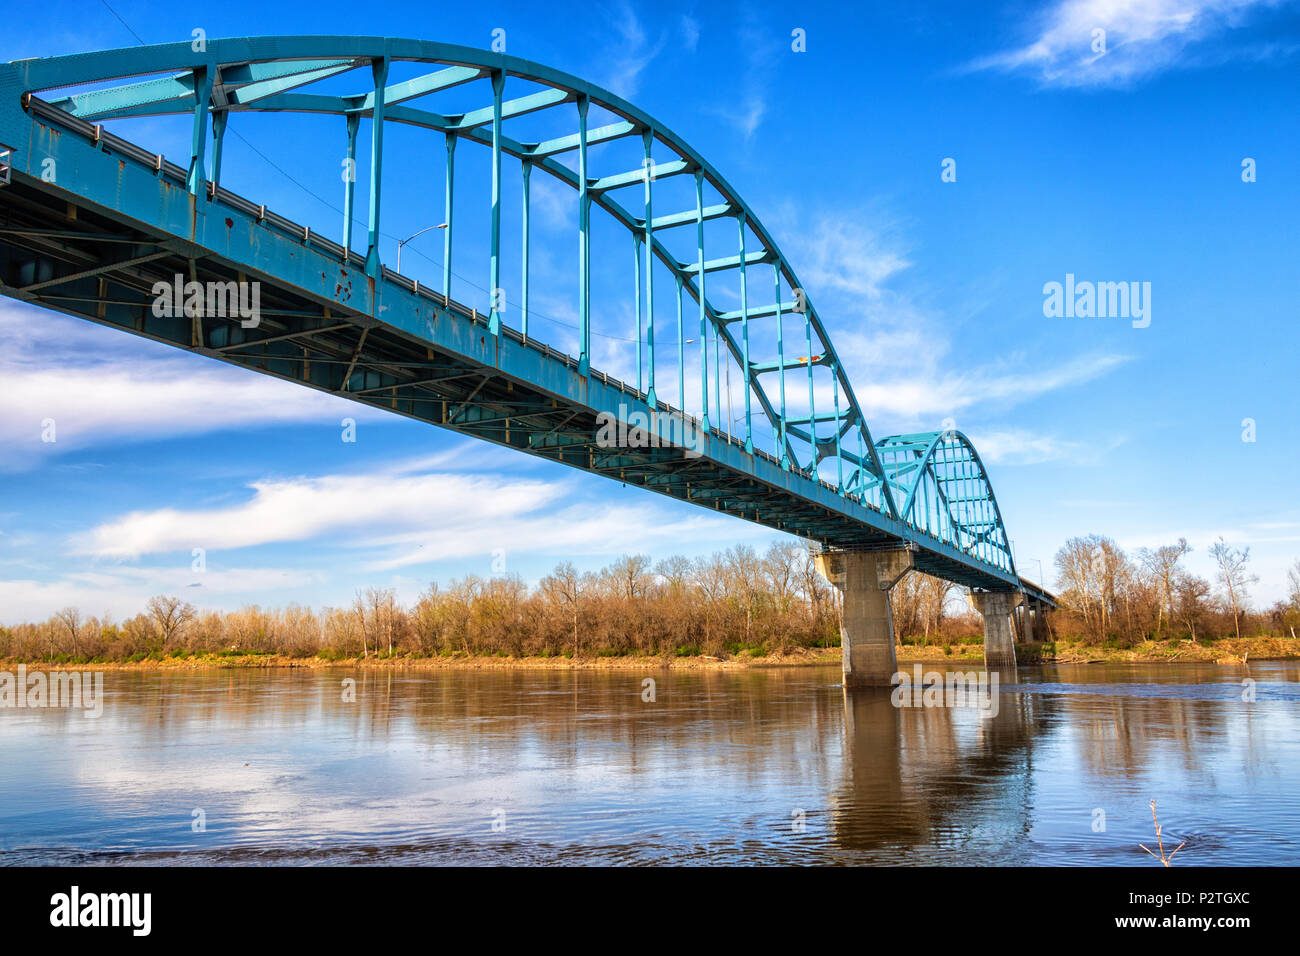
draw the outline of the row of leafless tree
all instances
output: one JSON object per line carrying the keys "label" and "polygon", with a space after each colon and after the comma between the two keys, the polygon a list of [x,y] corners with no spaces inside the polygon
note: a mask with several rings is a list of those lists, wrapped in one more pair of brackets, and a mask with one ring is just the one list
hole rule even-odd
{"label": "row of leafless tree", "polygon": [[[793,542],[772,545],[763,555],[744,545],[695,560],[674,556],[653,564],[643,555],[624,556],[598,572],[581,572],[564,562],[531,589],[517,575],[484,579],[470,574],[444,588],[434,582],[411,607],[402,606],[392,588],[359,591],[350,606],[317,611],[296,606],[274,610],[250,607],[230,612],[201,612],[174,595],[152,597],[142,613],[119,623],[68,607],[43,622],[0,628],[0,658],[114,660],[183,653],[256,653],[343,658],[400,654],[578,655],[767,653],[838,644],[839,595],[817,572],[809,550]],[[1109,538],[1093,535],[1069,540],[1054,558],[1063,609],[1051,620],[1051,635],[1096,643],[1177,637],[1212,638],[1269,633],[1292,637],[1300,621],[1300,561],[1289,573],[1290,598],[1265,613],[1252,611],[1249,590],[1256,579],[1248,570],[1249,549],[1234,549],[1221,540],[1210,549],[1217,569],[1213,583],[1190,573],[1180,565],[1190,548],[1186,541],[1129,555]],[[961,588],[937,578],[911,572],[890,592],[896,632],[903,642],[945,644],[980,640],[980,620],[966,605]]]}
{"label": "row of leafless tree", "polygon": [[250,606],[234,612],[200,612],[179,598],[161,595],[150,600],[144,612],[121,623],[82,615],[78,608],[66,608],[45,622],[0,629],[0,657],[110,659],[186,653],[273,653],[295,656],[347,657],[401,654],[597,655],[762,653],[787,651],[797,646],[832,645],[838,641],[838,594],[818,575],[808,550],[795,543],[781,543],[762,554],[744,545],[694,561],[677,555],[654,564],[642,555],[624,556],[598,572],[579,573],[570,563],[561,564],[531,589],[517,575],[484,579],[471,574],[444,587],[434,582],[411,607],[403,607],[392,589],[371,588],[358,593],[350,606],[316,611],[295,606],[275,611]]}
{"label": "row of leafless tree", "polygon": [[1300,561],[1288,572],[1289,597],[1265,612],[1253,611],[1249,589],[1259,580],[1249,569],[1250,548],[1234,548],[1221,538],[1209,548],[1215,571],[1210,581],[1182,568],[1182,559],[1192,550],[1185,539],[1158,548],[1143,548],[1130,555],[1108,537],[1092,535],[1070,539],[1055,557],[1059,593],[1064,606],[1055,623],[1056,631],[1095,643],[1110,641],[1132,644],[1142,640],[1175,637],[1211,639],[1268,633],[1294,637],[1294,628],[1300,625]]}

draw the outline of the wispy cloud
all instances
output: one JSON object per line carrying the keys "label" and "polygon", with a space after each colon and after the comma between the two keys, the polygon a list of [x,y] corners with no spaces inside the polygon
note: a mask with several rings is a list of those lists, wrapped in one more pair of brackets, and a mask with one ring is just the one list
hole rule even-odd
{"label": "wispy cloud", "polygon": [[[1008,408],[1046,394],[1094,381],[1130,360],[1125,354],[1097,351],[1069,357],[1050,365],[1041,361],[1030,364],[1014,353],[999,361],[976,364],[952,359],[951,337],[935,310],[923,301],[924,291],[903,281],[912,262],[901,228],[879,209],[826,210],[789,209],[779,217],[792,225],[777,231],[790,237],[786,249],[831,337],[875,434],[884,436],[894,427],[938,426],[942,419],[970,409]],[[1053,455],[1073,447],[1064,441],[1054,446]],[[830,399],[819,395],[819,404]]]}
{"label": "wispy cloud", "polygon": [[[187,509],[165,508],[134,511],[103,523],[71,539],[70,553],[102,559],[126,560],[202,547],[212,551],[230,551],[270,544],[312,541],[358,542],[342,546],[363,553],[366,569],[381,570],[481,554],[498,546],[514,552],[620,553],[632,539],[642,548],[714,532],[720,538],[737,531],[733,523],[705,514],[677,518],[666,513],[662,504],[644,497],[611,505],[581,501],[572,480],[550,481],[493,473],[467,473],[465,458],[474,454],[466,448],[460,455],[400,463],[363,474],[333,474],[251,482],[244,500],[220,507]],[[449,464],[457,471],[435,470]],[[487,541],[483,529],[493,529]]]}
{"label": "wispy cloud", "polygon": [[770,82],[776,74],[773,65],[783,53],[778,35],[759,25],[753,15],[748,14],[738,32],[739,52],[744,64],[738,88],[733,88],[725,103],[709,107],[707,111],[719,117],[735,129],[747,145],[766,117],[771,97]]}
{"label": "wispy cloud", "polygon": [[663,36],[652,43],[644,26],[628,0],[621,0],[608,8],[608,22],[616,38],[602,54],[601,59],[604,71],[600,85],[626,99],[635,96],[641,85],[642,75],[651,62],[658,56],[664,45]]}
{"label": "wispy cloud", "polygon": [[59,608],[75,606],[96,614],[123,615],[139,613],[150,596],[164,593],[178,595],[199,607],[236,607],[242,604],[263,602],[271,595],[318,584],[328,576],[321,572],[273,566],[255,566],[232,568],[211,567],[202,574],[193,573],[187,561],[165,566],[114,565],[106,568],[64,570],[56,579],[10,578],[0,579],[0,625],[44,618]]}
{"label": "wispy cloud", "polygon": [[887,224],[883,228],[867,225],[873,217],[824,214],[809,215],[801,211],[798,215],[802,225],[795,234],[801,266],[799,275],[811,293],[824,291],[844,293],[878,302],[885,293],[885,283],[911,265],[898,237]]}
{"label": "wispy cloud", "polygon": [[[175,352],[168,347],[129,339],[122,333],[26,305],[5,303],[0,306],[0,376],[5,384],[0,439],[7,453],[0,457],[0,471],[20,471],[58,454],[90,446],[206,433],[230,429],[267,427],[289,423],[337,423],[348,414],[360,420],[380,415],[350,402],[244,370]],[[53,442],[43,440],[48,420],[53,422]]]}
{"label": "wispy cloud", "polygon": [[693,53],[697,50],[700,34],[699,22],[692,16],[688,14],[683,14],[680,19],[681,32],[684,46],[687,52]]}
{"label": "wispy cloud", "polygon": [[978,450],[981,458],[987,464],[1010,465],[1033,465],[1057,461],[1068,461],[1075,464],[1097,458],[1121,444],[1123,439],[1116,436],[1102,446],[1035,432],[1022,428],[988,429],[978,428],[968,435]]}
{"label": "wispy cloud", "polygon": [[[1042,85],[1068,87],[1125,86],[1170,68],[1189,65],[1195,48],[1243,24],[1256,10],[1277,5],[1275,0],[1064,0],[1045,10],[1034,25],[1032,38],[1027,43],[968,63],[967,69],[1026,73],[1036,76]],[[1215,51],[1210,59],[1224,59],[1224,50]],[[1242,56],[1256,56],[1249,47],[1242,47]],[[1269,56],[1277,55],[1276,48],[1264,52]]]}
{"label": "wispy cloud", "polygon": [[[886,371],[881,381],[881,368],[900,368],[887,357],[872,357],[861,363],[857,379],[869,383],[856,390],[869,415],[874,411],[909,421],[932,421],[980,406],[1011,407],[1052,392],[1089,383],[1128,361],[1127,355],[1097,353],[1075,357],[1052,367],[1036,366],[1026,371],[1024,361],[988,364],[972,369],[959,371],[946,365],[910,367],[901,375],[894,371]],[[850,355],[861,355],[851,343],[846,352]]]}
{"label": "wispy cloud", "polygon": [[767,104],[765,95],[758,92],[752,92],[745,96],[741,108],[731,114],[731,120],[747,143],[760,125],[767,112]]}

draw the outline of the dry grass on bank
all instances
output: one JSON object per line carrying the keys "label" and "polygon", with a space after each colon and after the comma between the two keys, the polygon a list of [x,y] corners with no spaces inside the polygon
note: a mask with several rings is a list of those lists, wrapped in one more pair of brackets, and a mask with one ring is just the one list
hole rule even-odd
{"label": "dry grass on bank", "polygon": [[[322,669],[343,667],[372,669],[493,670],[528,668],[559,670],[643,670],[647,668],[689,670],[836,665],[842,660],[839,647],[823,648],[796,648],[785,654],[694,655],[673,657],[632,655],[616,656],[557,656],[441,655],[435,656],[393,655],[332,659],[264,654],[198,654],[123,662],[63,663],[5,660],[0,664],[11,671],[18,663],[44,668],[112,670],[158,670],[179,671],[209,668],[291,668]],[[1132,648],[1104,648],[1065,641],[1017,645],[1019,663],[1215,663],[1226,666],[1271,659],[1300,659],[1300,639],[1262,637],[1246,639],[1225,639],[1208,646],[1190,642],[1145,642]],[[898,663],[935,662],[983,664],[983,648],[981,644],[906,646],[897,647]]]}

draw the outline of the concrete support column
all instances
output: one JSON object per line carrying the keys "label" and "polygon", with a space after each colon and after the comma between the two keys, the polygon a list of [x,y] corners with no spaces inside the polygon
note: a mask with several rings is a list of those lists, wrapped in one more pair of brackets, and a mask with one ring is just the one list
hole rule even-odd
{"label": "concrete support column", "polygon": [[1038,617],[1037,604],[1035,600],[1029,599],[1022,605],[1022,640],[1027,643],[1034,642],[1037,638],[1037,625]]}
{"label": "concrete support column", "polygon": [[1017,607],[1012,610],[1011,618],[1013,635],[1016,643],[1024,643],[1030,641],[1029,606],[1026,599]]}
{"label": "concrete support column", "polygon": [[1014,610],[1024,597],[1019,591],[972,591],[970,595],[971,604],[983,615],[984,633],[984,653],[986,667],[991,670],[1008,670],[1014,674],[1016,665],[1014,632],[1011,617]]}
{"label": "concrete support column", "polygon": [[842,593],[842,611],[840,624],[844,685],[846,689],[865,687],[888,687],[897,669],[892,618],[888,592],[912,566],[912,552],[901,550],[874,552],[825,551],[816,556],[817,569]]}

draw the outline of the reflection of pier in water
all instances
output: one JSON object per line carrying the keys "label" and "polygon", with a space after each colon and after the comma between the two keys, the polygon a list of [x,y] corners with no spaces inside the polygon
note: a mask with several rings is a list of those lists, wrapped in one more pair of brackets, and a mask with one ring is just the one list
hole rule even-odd
{"label": "reflection of pier in water", "polygon": [[997,714],[982,718],[977,707],[895,707],[887,690],[843,692],[844,731],[844,772],[842,785],[830,795],[836,841],[843,848],[881,853],[880,863],[931,863],[913,854],[915,845],[959,847],[976,822],[986,834],[989,827],[1005,828],[1008,841],[1023,839],[1031,827],[1033,743],[1046,732],[1061,704],[1054,699],[1016,693],[1000,693]]}

